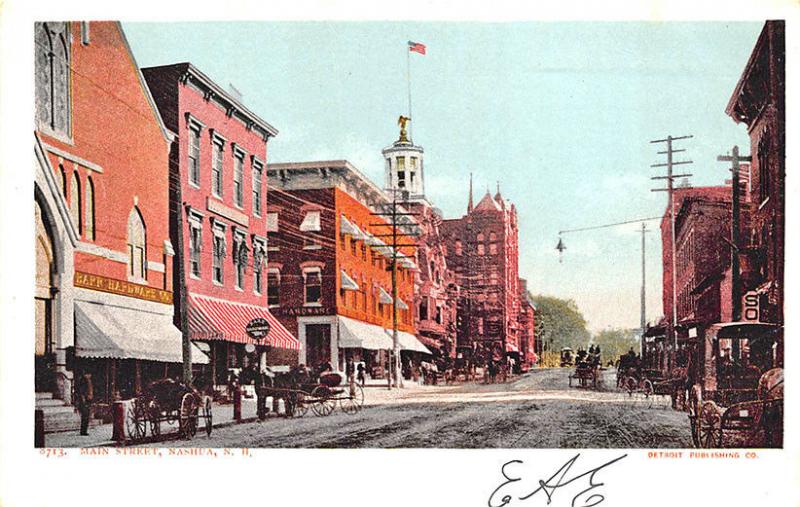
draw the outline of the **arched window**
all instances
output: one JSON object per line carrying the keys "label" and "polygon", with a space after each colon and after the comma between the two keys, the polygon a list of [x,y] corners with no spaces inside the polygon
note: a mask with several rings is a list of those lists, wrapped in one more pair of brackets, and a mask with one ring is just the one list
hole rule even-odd
{"label": "arched window", "polygon": [[66,173],[63,165],[59,165],[59,174],[60,172],[58,183],[59,183],[61,192],[66,200],[67,192]]}
{"label": "arched window", "polygon": [[82,198],[79,178],[77,172],[73,172],[71,180],[69,200],[70,214],[73,223],[78,231],[78,236],[82,235],[83,231],[81,220],[82,202]]}
{"label": "arched window", "polygon": [[94,186],[91,177],[88,177],[86,184],[86,192],[85,207],[86,211],[85,216],[85,224],[84,226],[86,239],[91,240],[95,240],[95,213],[94,190]]}
{"label": "arched window", "polygon": [[36,54],[35,59],[35,78],[36,118],[40,126],[45,127],[55,133],[69,135],[70,104],[69,95],[69,23],[37,23],[35,37]]}
{"label": "arched window", "polygon": [[146,270],[146,230],[144,222],[138,208],[134,207],[131,212],[128,219],[128,238],[129,260],[129,273],[130,277],[144,281]]}

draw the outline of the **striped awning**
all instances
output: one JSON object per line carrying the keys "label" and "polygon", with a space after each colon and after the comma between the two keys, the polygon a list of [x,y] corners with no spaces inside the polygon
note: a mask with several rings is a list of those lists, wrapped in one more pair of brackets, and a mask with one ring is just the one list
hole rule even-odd
{"label": "striped awning", "polygon": [[[241,303],[237,303],[189,293],[189,322],[190,336],[192,340],[220,340],[241,343],[263,344],[286,349],[299,350],[301,346],[299,341],[265,308]],[[255,318],[262,318],[267,320],[271,326],[266,338],[258,342],[248,336],[245,329],[248,323]]]}

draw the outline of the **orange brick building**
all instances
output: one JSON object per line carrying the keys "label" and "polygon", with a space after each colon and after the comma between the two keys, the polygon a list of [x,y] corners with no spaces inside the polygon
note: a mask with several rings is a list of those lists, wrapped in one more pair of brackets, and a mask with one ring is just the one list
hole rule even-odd
{"label": "orange brick building", "polygon": [[[386,217],[373,214],[387,212],[391,205],[385,194],[348,162],[334,161],[270,164],[266,167],[271,199],[268,208],[268,256],[267,283],[269,309],[289,330],[297,335],[302,345],[299,362],[313,366],[329,361],[335,370],[343,370],[348,359],[365,362],[369,370],[380,371],[387,356],[386,351],[392,349],[392,315],[391,250],[387,245],[392,230]],[[412,247],[398,248],[397,285],[398,328],[401,349],[409,352],[428,352],[416,338],[412,308],[415,271]],[[397,243],[408,244],[413,239],[403,236],[401,230]]]}

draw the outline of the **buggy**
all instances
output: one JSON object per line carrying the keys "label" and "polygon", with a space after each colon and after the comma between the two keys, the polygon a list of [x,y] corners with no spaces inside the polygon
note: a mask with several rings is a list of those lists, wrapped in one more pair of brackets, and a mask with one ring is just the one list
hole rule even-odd
{"label": "buggy", "polygon": [[177,432],[182,438],[192,439],[197,432],[198,426],[202,421],[203,429],[210,437],[213,422],[211,397],[201,393],[194,388],[183,383],[168,378],[155,381],[149,384],[141,394],[131,400],[126,416],[126,431],[128,438],[136,441],[144,439],[149,428],[151,437],[158,439],[162,434],[162,423],[171,426],[176,426]]}
{"label": "buggy", "polygon": [[310,409],[316,416],[326,416],[331,414],[338,404],[343,412],[353,415],[362,409],[364,400],[363,388],[352,379],[344,386],[340,386],[342,382],[342,376],[337,373],[321,373],[317,371],[312,371],[302,366],[298,366],[285,373],[276,373],[264,386],[260,387],[260,396],[272,396],[275,404],[278,399],[283,399],[285,404],[285,412],[287,416],[304,416]]}

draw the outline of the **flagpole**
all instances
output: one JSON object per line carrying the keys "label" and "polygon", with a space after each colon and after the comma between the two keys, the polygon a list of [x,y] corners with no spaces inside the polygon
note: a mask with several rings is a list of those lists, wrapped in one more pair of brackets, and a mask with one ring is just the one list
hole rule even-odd
{"label": "flagpole", "polygon": [[408,98],[408,116],[411,121],[411,125],[409,129],[409,140],[413,142],[413,127],[414,123],[412,115],[411,97],[410,72],[410,53],[411,51],[409,43],[406,47],[407,63],[407,76]]}

